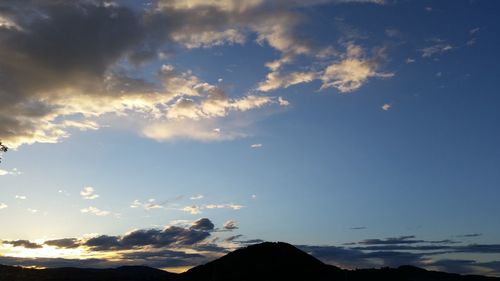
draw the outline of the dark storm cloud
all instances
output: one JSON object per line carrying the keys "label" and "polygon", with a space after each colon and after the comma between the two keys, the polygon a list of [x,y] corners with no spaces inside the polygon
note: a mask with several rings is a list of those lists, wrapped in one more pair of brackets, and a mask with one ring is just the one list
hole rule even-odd
{"label": "dark storm cloud", "polygon": [[500,244],[469,244],[471,245],[461,246],[456,247],[453,249],[457,252],[478,253],[490,253],[495,254],[500,253]]}
{"label": "dark storm cloud", "polygon": [[381,245],[402,244],[412,244],[426,242],[423,240],[417,240],[416,241],[415,236],[411,235],[412,236],[389,237],[391,238],[381,239],[367,239],[359,242],[359,244],[368,245]]}
{"label": "dark storm cloud", "polygon": [[60,248],[76,248],[80,246],[80,243],[78,239],[74,238],[65,238],[61,239],[58,239],[45,241],[44,243],[45,245],[54,246]]}
{"label": "dark storm cloud", "polygon": [[[69,88],[76,89],[86,94],[106,92],[103,82],[106,76],[106,72],[122,58],[132,53],[144,39],[146,28],[140,15],[126,7],[104,5],[98,1],[6,1],[0,1],[0,17],[8,17],[16,23],[17,28],[0,28],[0,109],[0,138],[8,142],[16,144],[32,140],[55,141],[62,135],[61,131],[44,132],[41,127],[58,115],[63,115],[61,106],[50,101],[58,97],[58,91]],[[50,126],[44,129],[50,131]]]}
{"label": "dark storm cloud", "polygon": [[89,239],[84,243],[82,245],[89,247],[93,250],[98,251],[103,251],[117,249],[122,245],[119,242],[119,237],[115,236],[112,236],[102,235],[100,236],[94,237]]}
{"label": "dark storm cloud", "polygon": [[43,246],[37,243],[29,241],[30,240],[14,240],[10,241],[2,241],[2,244],[8,244],[13,246],[14,247],[23,247],[29,249],[33,249],[42,248]]}
{"label": "dark storm cloud", "polygon": [[244,236],[240,234],[237,235],[233,235],[225,238],[224,241],[229,242],[235,241],[236,240]]}
{"label": "dark storm cloud", "polygon": [[186,246],[195,244],[202,241],[211,235],[209,232],[196,230],[186,229],[180,227],[172,226],[164,230],[156,229],[137,230],[129,233],[123,236],[100,236],[89,239],[82,245],[89,247],[93,250],[97,251],[120,250],[149,246],[157,248],[169,246]]}
{"label": "dark storm cloud", "polygon": [[349,229],[354,230],[363,230],[368,228],[364,226],[360,226],[358,227],[352,227]]}
{"label": "dark storm cloud", "polygon": [[374,251],[399,251],[403,250],[410,251],[436,251],[438,250],[440,251],[452,249],[454,248],[450,246],[440,245],[421,245],[417,246],[407,245],[374,245],[376,246],[356,247],[352,247],[351,249],[363,250]]}
{"label": "dark storm cloud", "polygon": [[160,268],[165,267],[188,266],[196,265],[207,261],[207,257],[203,255],[199,254],[186,253],[181,251],[162,250],[160,251],[142,251],[127,253],[125,253],[120,257],[125,260],[133,260],[137,264],[142,264],[154,267]]}
{"label": "dark storm cloud", "polygon": [[192,230],[197,230],[210,231],[214,230],[214,224],[207,218],[202,218],[198,220],[192,223],[194,224],[189,228]]}
{"label": "dark storm cloud", "polygon": [[187,9],[178,9],[169,5],[156,6],[170,1],[158,1],[148,8],[131,8],[118,0],[116,4],[98,0],[55,1],[51,0],[2,0],[0,4],[0,19],[7,20],[12,24],[0,26],[0,116],[0,139],[9,146],[15,147],[25,143],[42,142],[55,142],[68,135],[67,128],[57,122],[81,114],[85,110],[76,104],[67,104],[67,97],[85,99],[86,111],[81,119],[99,116],[116,110],[102,110],[102,105],[129,95],[138,89],[150,96],[163,89],[162,80],[146,81],[139,78],[141,70],[134,67],[149,59],[156,59],[159,53],[172,53],[175,49],[185,45],[208,46],[214,43],[209,40],[227,40],[208,38],[204,32],[215,33],[243,28],[248,29],[265,19],[275,19],[281,16],[292,19],[284,6],[274,5],[269,9],[263,7],[241,11],[225,10],[216,5],[200,5]]}
{"label": "dark storm cloud", "polygon": [[251,239],[247,240],[243,240],[235,241],[236,242],[243,245],[248,245],[261,243],[265,242],[265,240],[259,239]]}
{"label": "dark storm cloud", "polygon": [[484,234],[480,233],[471,233],[469,234],[459,235],[459,237],[471,238],[478,237],[482,236]]}
{"label": "dark storm cloud", "polygon": [[57,267],[80,267],[97,268],[101,268],[116,267],[122,264],[102,259],[76,259],[54,258],[24,258],[4,256],[0,256],[0,264],[6,265],[17,266],[31,266],[52,268]]}

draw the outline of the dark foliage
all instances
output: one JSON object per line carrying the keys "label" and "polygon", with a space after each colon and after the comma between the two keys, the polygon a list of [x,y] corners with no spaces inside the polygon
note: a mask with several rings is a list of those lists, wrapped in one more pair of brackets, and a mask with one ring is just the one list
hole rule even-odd
{"label": "dark foliage", "polygon": [[138,281],[218,281],[231,280],[235,281],[258,280],[275,281],[286,280],[302,280],[306,281],[323,280],[356,281],[374,280],[399,281],[500,281],[500,278],[469,275],[462,275],[431,271],[409,266],[403,266],[395,269],[391,268],[351,270],[343,270],[337,267],[325,264],[313,257],[289,244],[283,243],[271,243],[267,242],[234,251],[221,258],[194,268],[182,274],[169,273],[164,271],[147,267],[131,266],[112,269],[91,269],[69,268],[46,269],[42,270],[8,266],[0,266],[0,280],[19,281]]}
{"label": "dark foliage", "polygon": [[[0,140],[0,152],[6,152],[8,151],[8,147],[3,144],[2,143]],[[0,156],[0,163],[2,159]]]}

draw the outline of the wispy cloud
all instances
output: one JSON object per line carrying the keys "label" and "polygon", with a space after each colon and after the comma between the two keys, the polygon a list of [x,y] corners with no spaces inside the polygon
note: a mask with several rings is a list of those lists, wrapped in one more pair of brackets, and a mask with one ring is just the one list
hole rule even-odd
{"label": "wispy cloud", "polygon": [[96,207],[90,206],[91,207],[84,208],[80,210],[82,214],[83,213],[86,214],[90,214],[98,216],[107,216],[111,214],[109,211],[103,210],[100,209]]}
{"label": "wispy cloud", "polygon": [[238,229],[237,222],[233,220],[229,220],[224,223],[223,228],[226,230],[233,230]]}
{"label": "wispy cloud", "polygon": [[187,212],[191,214],[201,214],[203,210],[208,209],[226,209],[239,210],[243,208],[245,206],[237,204],[229,203],[227,204],[214,204],[196,205],[186,206],[180,209],[182,211]]}
{"label": "wispy cloud", "polygon": [[427,47],[423,48],[420,50],[423,58],[429,58],[436,55],[442,54],[449,51],[453,50],[453,46],[451,44],[443,43],[437,43],[437,44]]}
{"label": "wispy cloud", "polygon": [[13,169],[9,171],[7,170],[0,169],[0,176],[11,175],[15,176],[20,175],[23,173],[21,172],[16,168],[13,168]]}
{"label": "wispy cloud", "polygon": [[142,202],[138,200],[134,200],[131,204],[130,207],[133,208],[142,208],[146,210],[156,209],[160,209],[164,208],[163,204],[157,203],[155,199],[153,197],[146,202]]}

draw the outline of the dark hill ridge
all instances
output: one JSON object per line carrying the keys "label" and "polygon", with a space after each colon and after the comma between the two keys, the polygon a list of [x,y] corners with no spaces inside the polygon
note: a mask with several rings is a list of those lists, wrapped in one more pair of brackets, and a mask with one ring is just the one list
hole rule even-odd
{"label": "dark hill ridge", "polygon": [[54,268],[40,270],[0,265],[0,281],[117,281],[224,281],[229,280],[236,281],[259,280],[268,281],[294,280],[315,281],[325,280],[342,281],[381,280],[394,281],[500,281],[500,278],[468,275],[461,275],[430,271],[410,266],[403,266],[396,269],[385,268],[379,269],[343,270],[331,265],[327,265],[310,255],[289,244],[280,242],[274,243],[266,242],[237,250],[209,263],[193,268],[183,274],[175,274],[148,267],[136,266],[128,266],[111,269]]}
{"label": "dark hill ridge", "polygon": [[304,252],[289,244],[281,242],[274,243],[266,242],[234,251],[221,258],[200,266],[193,268],[181,275],[181,280],[213,280],[206,277],[214,277],[214,280],[239,280],[243,281],[252,280],[333,280],[342,275],[342,270],[335,267],[326,265],[314,257]]}

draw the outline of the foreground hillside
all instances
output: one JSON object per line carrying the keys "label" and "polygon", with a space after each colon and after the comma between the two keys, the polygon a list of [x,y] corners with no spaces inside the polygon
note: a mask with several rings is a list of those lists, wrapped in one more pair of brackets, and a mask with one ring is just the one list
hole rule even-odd
{"label": "foreground hillside", "polygon": [[7,281],[142,281],[230,281],[264,280],[269,281],[292,280],[322,281],[327,280],[353,281],[362,280],[421,281],[500,281],[500,278],[454,274],[430,271],[410,266],[403,266],[396,269],[385,268],[381,269],[343,270],[334,266],[327,265],[310,255],[287,243],[274,243],[266,242],[237,250],[209,263],[195,267],[181,274],[175,274],[147,267],[133,266],[121,267],[113,269],[96,269],[60,268],[39,270],[8,266],[0,266],[0,281]]}

